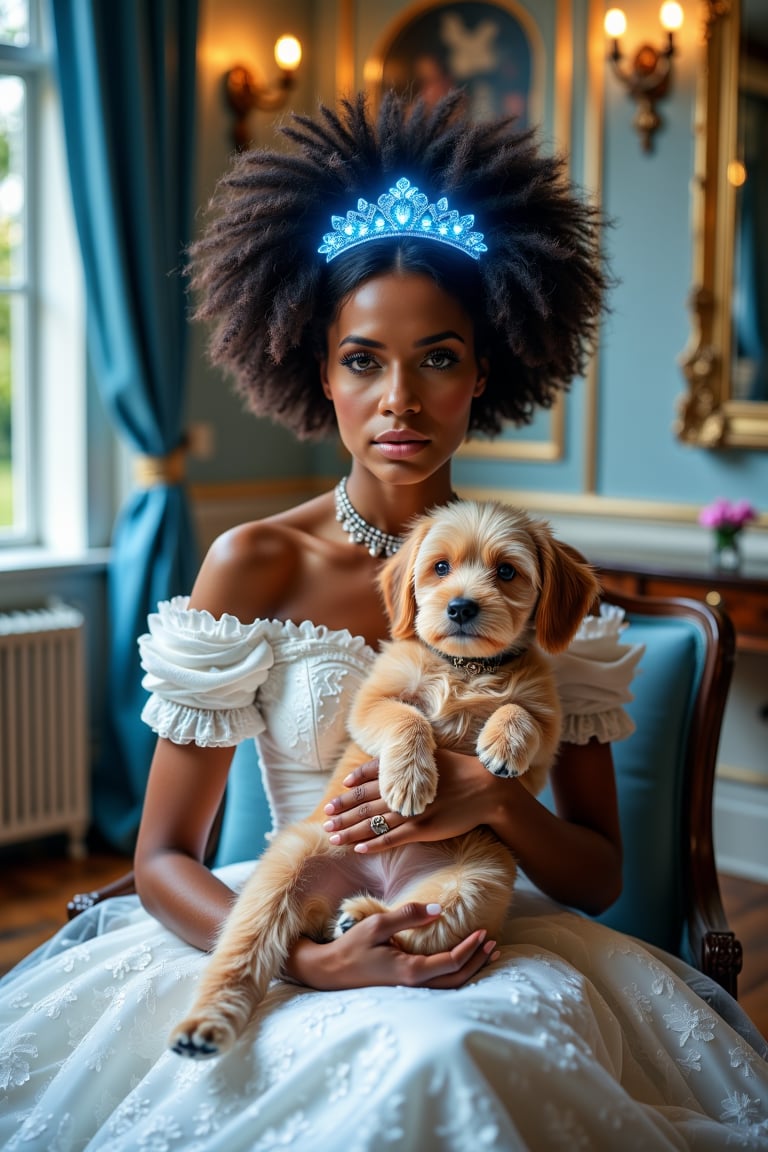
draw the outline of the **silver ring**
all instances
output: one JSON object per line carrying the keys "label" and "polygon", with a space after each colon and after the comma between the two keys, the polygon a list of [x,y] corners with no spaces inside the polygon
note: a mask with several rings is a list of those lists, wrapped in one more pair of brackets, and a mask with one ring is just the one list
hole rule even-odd
{"label": "silver ring", "polygon": [[390,827],[385,819],[382,815],[374,815],[369,821],[370,828],[375,835],[380,836],[390,831]]}

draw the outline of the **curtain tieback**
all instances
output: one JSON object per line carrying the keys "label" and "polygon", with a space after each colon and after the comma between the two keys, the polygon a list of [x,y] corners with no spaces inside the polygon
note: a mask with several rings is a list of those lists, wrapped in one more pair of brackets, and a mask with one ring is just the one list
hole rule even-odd
{"label": "curtain tieback", "polygon": [[187,451],[187,443],[185,439],[179,446],[169,453],[163,456],[141,455],[136,458],[134,464],[134,480],[138,487],[145,488],[151,488],[163,485],[174,485],[180,483],[184,480]]}

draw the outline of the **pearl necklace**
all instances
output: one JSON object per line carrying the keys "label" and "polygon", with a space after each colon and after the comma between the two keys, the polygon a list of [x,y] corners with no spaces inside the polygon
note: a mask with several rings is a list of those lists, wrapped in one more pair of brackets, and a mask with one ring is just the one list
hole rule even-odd
{"label": "pearl necklace", "polygon": [[403,543],[403,536],[389,534],[369,523],[359,514],[350,501],[346,489],[346,478],[342,478],[334,490],[337,520],[348,535],[351,543],[364,545],[372,557],[384,555],[389,557],[395,554]]}

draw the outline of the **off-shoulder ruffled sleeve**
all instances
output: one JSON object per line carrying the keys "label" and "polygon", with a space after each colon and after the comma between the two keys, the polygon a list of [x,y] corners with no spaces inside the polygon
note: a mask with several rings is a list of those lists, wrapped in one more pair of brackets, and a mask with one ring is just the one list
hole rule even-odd
{"label": "off-shoulder ruffled sleeve", "polygon": [[584,745],[594,736],[602,743],[624,739],[634,731],[634,724],[623,706],[633,699],[630,686],[637,665],[644,651],[643,645],[622,644],[620,637],[626,627],[623,608],[608,604],[601,604],[600,616],[590,616],[585,619],[567,651],[553,659],[563,713],[563,741]]}
{"label": "off-shoulder ruffled sleeve", "polygon": [[244,626],[236,617],[225,614],[219,620],[208,612],[188,608],[189,598],[181,596],[159,603],[157,613],[149,615],[149,632],[138,639],[142,667],[145,672],[142,684],[151,694],[142,712],[142,718],[157,734],[178,744],[194,743],[204,747],[231,747],[264,731],[264,723],[256,699],[257,690],[264,682],[273,663],[273,651],[265,636],[269,622],[259,620]]}

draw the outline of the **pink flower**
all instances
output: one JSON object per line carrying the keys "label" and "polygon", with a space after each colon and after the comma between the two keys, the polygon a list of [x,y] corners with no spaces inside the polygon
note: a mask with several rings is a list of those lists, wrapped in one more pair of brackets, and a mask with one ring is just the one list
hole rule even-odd
{"label": "pink flower", "polygon": [[706,506],[700,511],[698,519],[701,525],[716,530],[724,530],[730,533],[738,532],[749,522],[757,518],[756,510],[745,500],[731,502],[723,498],[719,498],[711,504]]}

